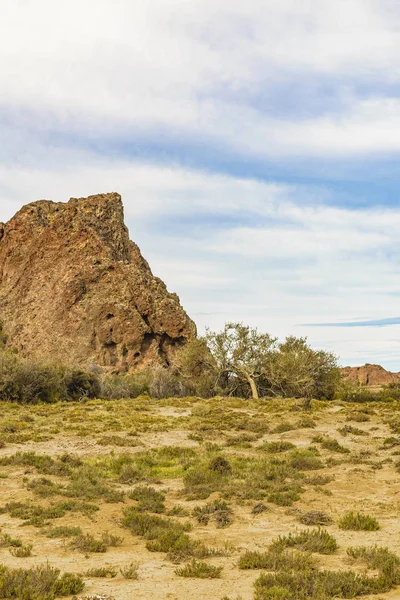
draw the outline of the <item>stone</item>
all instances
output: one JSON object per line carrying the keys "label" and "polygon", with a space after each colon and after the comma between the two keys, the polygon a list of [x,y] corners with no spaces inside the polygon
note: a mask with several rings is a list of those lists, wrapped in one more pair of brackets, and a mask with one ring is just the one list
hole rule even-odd
{"label": "stone", "polygon": [[344,380],[356,383],[360,385],[373,386],[378,386],[387,385],[393,383],[400,383],[400,373],[393,373],[386,370],[380,365],[366,363],[364,366],[358,367],[345,367],[341,369],[341,374]]}
{"label": "stone", "polygon": [[124,223],[124,213],[120,194],[110,193],[71,199],[66,204],[43,200],[26,205],[6,224],[0,224],[0,316],[8,346],[15,348],[24,356],[62,362],[79,366],[98,365],[114,372],[128,372],[155,362],[167,366],[187,341],[196,337],[196,326],[184,311],[176,294],[169,293],[161,279],[155,277],[136,244],[130,240],[128,230]]}

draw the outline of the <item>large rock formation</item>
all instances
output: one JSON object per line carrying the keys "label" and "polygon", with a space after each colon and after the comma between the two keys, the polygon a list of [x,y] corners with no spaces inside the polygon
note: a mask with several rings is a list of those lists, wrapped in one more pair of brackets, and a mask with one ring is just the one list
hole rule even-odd
{"label": "large rock formation", "polygon": [[381,365],[369,364],[365,364],[364,366],[358,367],[345,367],[341,369],[341,372],[343,379],[360,385],[371,386],[378,386],[387,385],[393,383],[400,383],[400,373],[393,373],[386,370]]}
{"label": "large rock formation", "polygon": [[143,258],[137,245],[130,241],[124,219],[121,198],[116,192],[81,198],[71,198],[66,204],[42,200],[25,206],[5,225],[0,222],[0,319],[8,336],[8,345],[17,348],[23,355],[49,358],[75,364],[85,365],[95,363],[121,372],[155,361],[168,364],[175,352],[196,335],[195,326],[181,307],[178,296],[168,292],[163,282],[153,275],[148,264]]}

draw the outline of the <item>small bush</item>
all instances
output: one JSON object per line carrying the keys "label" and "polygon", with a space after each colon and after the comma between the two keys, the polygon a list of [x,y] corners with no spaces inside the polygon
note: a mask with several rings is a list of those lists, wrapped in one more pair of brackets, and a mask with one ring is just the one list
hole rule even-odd
{"label": "small bush", "polygon": [[47,565],[34,567],[29,569],[12,569],[0,564],[0,598],[17,598],[25,600],[53,600],[61,596],[66,596],[79,593],[84,589],[84,584],[81,577],[70,573],[66,573],[59,577],[60,571]]}
{"label": "small bush", "polygon": [[73,539],[70,545],[72,548],[84,553],[102,553],[106,552],[107,548],[107,544],[102,540],[97,540],[93,535],[89,534],[82,534]]}
{"label": "small bush", "polygon": [[310,552],[314,552],[322,554],[332,554],[337,550],[338,545],[334,537],[330,535],[327,531],[318,528],[310,531],[306,530],[300,532],[296,534],[290,534],[287,536],[281,536],[271,544],[271,548],[278,551],[288,547],[296,548],[303,551]]}
{"label": "small bush", "polygon": [[192,559],[192,561],[185,566],[181,568],[177,568],[175,571],[176,575],[183,577],[192,578],[212,579],[220,577],[222,571],[222,567],[217,567],[204,562],[198,561],[196,559]]}
{"label": "small bush", "polygon": [[306,450],[295,450],[290,453],[288,457],[288,462],[290,466],[294,469],[302,471],[305,470],[315,470],[320,469],[324,467],[323,463],[318,456],[318,451],[315,449],[310,449]]}
{"label": "small bush", "polygon": [[128,565],[120,568],[120,572],[121,574],[125,579],[136,580],[139,578],[138,570],[140,566],[138,562],[132,562]]}
{"label": "small bush", "polygon": [[201,507],[196,507],[193,512],[193,515],[199,523],[206,525],[209,523],[210,517],[216,521],[217,527],[221,528],[229,526],[233,520],[231,518],[232,510],[226,502],[220,500],[216,500]]}
{"label": "small bush", "polygon": [[364,531],[376,531],[380,529],[380,526],[378,522],[374,517],[356,512],[350,511],[344,515],[338,524],[339,528],[343,530]]}
{"label": "small bush", "polygon": [[348,425],[346,425],[341,428],[338,429],[338,432],[342,434],[344,436],[348,436],[346,435],[350,434],[358,436],[368,436],[369,434],[368,432],[358,428]]}
{"label": "small bush", "polygon": [[369,416],[363,412],[355,411],[356,412],[349,413],[347,417],[347,421],[362,422],[366,422],[370,421],[370,416]]}
{"label": "small bush", "polygon": [[138,486],[127,494],[128,498],[132,499],[138,502],[136,508],[140,511],[147,511],[155,513],[161,513],[165,512],[165,503],[164,505],[165,496],[162,492],[157,492],[154,488],[150,487],[142,486]]}
{"label": "small bush", "polygon": [[258,515],[263,513],[264,512],[269,510],[267,506],[263,503],[261,502],[254,505],[251,512],[252,512],[253,515]]}
{"label": "small bush", "polygon": [[321,511],[315,510],[303,514],[300,518],[300,522],[305,525],[320,526],[332,524],[332,520],[330,516]]}
{"label": "small bush", "polygon": [[341,445],[336,439],[332,438],[326,437],[320,435],[314,437],[312,441],[320,444],[323,448],[334,452],[341,453],[349,453],[350,451],[349,449]]}
{"label": "small bush", "polygon": [[117,574],[117,570],[115,568],[111,567],[99,567],[97,568],[93,568],[87,571],[86,574],[87,577],[102,578],[115,578]]}
{"label": "small bush", "polygon": [[12,555],[19,558],[23,558],[30,557],[32,554],[32,550],[33,546],[29,544],[10,548],[9,550]]}
{"label": "small bush", "polygon": [[73,537],[81,535],[82,531],[80,527],[74,526],[58,526],[60,527],[55,527],[48,530],[44,532],[47,538],[54,538]]}
{"label": "small bush", "polygon": [[277,441],[279,442],[274,442],[266,443],[260,448],[268,453],[272,454],[285,452],[293,449],[297,447],[292,443],[287,441]]}
{"label": "small bush", "polygon": [[314,570],[318,567],[314,558],[308,554],[300,552],[283,552],[279,549],[271,549],[266,552],[248,551],[240,557],[238,567],[243,570],[248,569],[264,569],[269,571],[286,570]]}

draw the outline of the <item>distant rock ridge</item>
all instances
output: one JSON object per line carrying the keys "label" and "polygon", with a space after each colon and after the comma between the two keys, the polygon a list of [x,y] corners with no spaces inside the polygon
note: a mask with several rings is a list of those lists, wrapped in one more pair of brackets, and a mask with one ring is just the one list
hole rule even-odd
{"label": "distant rock ridge", "polygon": [[357,367],[345,367],[341,369],[342,376],[345,380],[367,386],[378,386],[387,385],[391,383],[400,383],[400,373],[393,373],[384,369],[382,366],[374,364],[368,364],[368,363],[363,366]]}
{"label": "distant rock ridge", "polygon": [[151,270],[136,244],[130,241],[120,194],[109,193],[80,198],[71,198],[66,204],[43,200],[26,205],[6,224],[0,223],[0,320],[8,337],[7,345],[18,349],[25,356],[45,358],[80,365],[92,363],[118,371],[129,371],[154,361],[167,365],[186,342],[196,336],[195,325],[182,308],[177,295],[168,292],[164,283],[152,274]]}

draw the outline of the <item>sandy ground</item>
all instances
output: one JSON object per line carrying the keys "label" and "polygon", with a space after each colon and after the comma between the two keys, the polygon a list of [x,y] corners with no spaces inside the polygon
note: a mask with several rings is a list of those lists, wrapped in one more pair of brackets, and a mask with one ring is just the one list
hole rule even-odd
{"label": "sandy ground", "polygon": [[[27,558],[16,558],[5,548],[0,548],[0,563],[14,567],[26,567],[48,562],[62,571],[85,572],[92,567],[113,566],[119,568],[133,561],[139,561],[139,579],[135,581],[126,580],[119,574],[113,579],[92,579],[85,577],[86,587],[82,595],[91,594],[109,595],[116,600],[220,600],[226,595],[232,600],[253,598],[253,584],[260,571],[240,571],[236,565],[243,550],[265,550],[274,538],[303,528],[298,522],[298,515],[309,510],[322,510],[331,515],[334,523],[326,528],[337,539],[340,549],[334,556],[318,557],[322,565],[330,569],[351,568],[345,550],[350,546],[378,544],[386,547],[400,555],[400,477],[394,465],[398,457],[391,455],[396,448],[383,449],[383,440],[392,434],[386,422],[397,414],[394,407],[376,408],[369,421],[349,423],[367,432],[369,436],[341,435],[337,430],[345,424],[350,409],[346,406],[332,404],[319,407],[315,414],[317,425],[313,430],[309,428],[266,434],[247,449],[225,450],[254,454],[263,441],[287,440],[299,447],[308,446],[316,434],[330,435],[350,449],[352,458],[371,451],[368,461],[349,461],[347,456],[321,450],[324,459],[333,459],[340,463],[325,467],[320,474],[333,476],[334,480],[322,487],[310,486],[293,507],[280,507],[269,503],[269,510],[257,516],[252,516],[250,503],[237,504],[233,501],[234,517],[232,525],[224,529],[217,529],[213,523],[206,526],[199,525],[192,519],[194,525],[193,536],[209,545],[218,546],[228,543],[232,548],[230,556],[207,559],[209,563],[223,566],[222,578],[209,580],[180,578],[175,573],[175,567],[164,554],[148,552],[145,542],[120,526],[122,505],[99,503],[101,507],[92,519],[73,512],[58,520],[54,525],[79,525],[84,531],[97,535],[108,530],[124,538],[121,546],[108,549],[106,553],[85,555],[72,551],[62,539],[48,539],[35,527],[23,525],[21,519],[13,519],[6,513],[0,515],[0,530],[33,545],[33,555]],[[96,440],[101,435],[80,437],[64,429],[60,423],[68,421],[68,415],[76,409],[72,406],[63,408],[61,416],[54,408],[47,416],[45,407],[13,408],[11,415],[5,413],[7,405],[2,405],[0,424],[18,420],[21,415],[32,414],[35,420],[26,429],[44,432],[54,430],[50,439],[39,441],[28,440],[23,443],[6,442],[5,447],[0,449],[0,457],[11,456],[17,451],[57,456],[67,452],[86,458],[123,452],[135,453],[147,448],[171,446],[200,448],[198,443],[188,438],[189,431],[184,426],[190,423],[192,406],[152,406],[147,415],[168,418],[168,431],[148,431],[138,434],[138,446],[123,448],[99,445]],[[11,501],[40,501],[27,489],[26,482],[38,475],[33,467],[0,466],[0,507]],[[361,511],[376,516],[382,528],[375,532],[341,531],[335,523],[348,510]],[[182,487],[182,479],[167,479],[158,486],[167,493],[167,508],[180,503],[190,510],[200,502],[187,502],[178,494]],[[295,421],[302,415],[274,412],[264,414],[270,425],[284,421]],[[400,589],[368,598],[400,599]],[[120,425],[115,431],[102,429],[102,434],[123,435]],[[246,407],[245,414],[256,415],[265,413]],[[186,419],[183,428],[173,422]],[[222,436],[216,440],[223,446],[226,437]],[[114,410],[118,416],[118,403],[107,414]],[[101,413],[101,407],[97,406],[94,414]],[[81,411],[81,423],[85,410],[84,406]]]}

